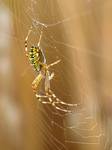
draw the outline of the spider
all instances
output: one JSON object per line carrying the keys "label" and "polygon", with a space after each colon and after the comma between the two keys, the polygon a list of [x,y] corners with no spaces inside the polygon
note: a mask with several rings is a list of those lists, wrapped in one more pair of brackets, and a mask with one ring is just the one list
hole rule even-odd
{"label": "spider", "polygon": [[[61,60],[58,60],[48,65],[47,65],[45,56],[43,51],[40,47],[40,43],[42,36],[42,30],[41,32],[37,46],[31,46],[31,47],[28,51],[28,40],[29,36],[32,31],[32,26],[29,30],[25,40],[25,51],[26,55],[28,58],[35,71],[37,72],[37,76],[36,77],[32,83],[32,87],[34,92],[35,92],[36,97],[41,103],[46,104],[50,104],[58,110],[62,111],[63,112],[71,112],[71,110],[67,108],[73,106],[71,107],[77,106],[77,104],[69,104],[60,100],[54,93],[51,89],[50,86],[50,82],[53,78],[54,77],[54,73],[50,73],[49,68],[59,63],[60,63]],[[39,95],[38,93],[40,84],[43,79],[44,79],[45,95]],[[66,108],[64,108],[65,106]],[[44,99],[46,100],[43,100]]]}

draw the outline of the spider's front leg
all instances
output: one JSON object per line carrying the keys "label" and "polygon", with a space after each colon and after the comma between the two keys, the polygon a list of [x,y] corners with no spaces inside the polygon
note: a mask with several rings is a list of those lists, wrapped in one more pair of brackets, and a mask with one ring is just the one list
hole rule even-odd
{"label": "spider's front leg", "polygon": [[31,30],[29,30],[27,35],[25,39],[25,51],[27,57],[28,55],[28,39],[30,34],[32,30],[32,26],[30,29]]}
{"label": "spider's front leg", "polygon": [[59,63],[60,63],[61,60],[58,60],[48,65],[47,68],[49,68]]}

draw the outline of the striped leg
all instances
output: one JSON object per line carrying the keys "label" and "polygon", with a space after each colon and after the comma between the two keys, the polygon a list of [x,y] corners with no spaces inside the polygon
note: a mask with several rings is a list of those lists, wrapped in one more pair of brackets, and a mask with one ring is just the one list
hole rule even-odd
{"label": "striped leg", "polygon": [[[51,95],[50,97],[48,93],[45,94],[47,95],[40,95],[36,94],[36,98],[43,104],[52,104],[52,102]],[[47,101],[46,101],[42,99],[47,99]]]}
{"label": "striped leg", "polygon": [[32,26],[30,29],[31,30],[29,30],[27,35],[25,39],[25,50],[26,56],[28,56],[27,52],[28,54],[28,38],[32,30]]}
{"label": "striped leg", "polygon": [[[52,90],[49,90],[49,92],[53,99],[52,104],[52,106],[56,108],[56,109],[61,111],[64,112],[69,113],[73,112],[73,109],[73,108],[78,106],[78,104],[72,104],[61,101],[59,98],[58,99]],[[70,109],[71,107],[72,109]]]}

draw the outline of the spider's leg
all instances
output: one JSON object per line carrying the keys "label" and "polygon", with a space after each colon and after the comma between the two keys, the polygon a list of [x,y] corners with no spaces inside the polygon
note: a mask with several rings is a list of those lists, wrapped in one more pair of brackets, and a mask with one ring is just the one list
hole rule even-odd
{"label": "spider's leg", "polygon": [[[43,95],[35,94],[36,97],[41,103],[46,104],[51,104],[52,102],[51,95],[49,95],[47,91],[48,91],[50,87],[49,72],[50,71],[46,71],[45,82],[45,95]],[[32,83],[32,87],[35,93],[36,92],[38,91],[37,87],[38,88],[41,81],[44,77],[44,75],[40,72]],[[42,100],[45,99],[47,100]]]}
{"label": "spider's leg", "polygon": [[40,83],[43,78],[43,76],[41,72],[37,75],[37,76],[32,83],[32,87],[34,92],[37,92],[38,89],[36,88],[38,88]]}
{"label": "spider's leg", "polygon": [[[51,99],[47,94],[45,95],[40,95],[36,94],[36,97],[39,101],[40,102],[44,104],[51,104],[52,100]],[[45,99],[47,100],[42,100]]]}
{"label": "spider's leg", "polygon": [[[49,90],[50,95],[52,95],[53,99],[52,105],[57,109],[63,112],[69,112],[67,113],[73,112],[73,108],[75,107],[75,108],[79,105],[77,104],[72,104],[61,101],[59,98],[57,98],[53,91],[50,89]],[[72,109],[71,110],[71,108],[72,108]]]}
{"label": "spider's leg", "polygon": [[47,68],[49,68],[59,63],[61,60],[58,60],[48,65]]}
{"label": "spider's leg", "polygon": [[[51,73],[47,70],[46,72],[45,79],[45,92],[48,93],[49,93],[50,87],[50,80],[52,80],[54,76],[54,73],[49,74]],[[51,96],[51,93],[50,94]]]}
{"label": "spider's leg", "polygon": [[[47,93],[45,94],[47,95],[40,95],[36,94],[36,96],[41,103],[46,104],[51,104],[52,102],[51,96]],[[47,99],[48,100],[43,100],[43,99]]]}
{"label": "spider's leg", "polygon": [[34,95],[38,98],[47,98],[49,97],[45,95],[41,95],[38,94]]}
{"label": "spider's leg", "polygon": [[32,30],[32,26],[30,29],[31,30],[29,30],[27,35],[25,39],[25,50],[26,56],[28,56],[27,52],[28,54],[28,38]]}
{"label": "spider's leg", "polygon": [[72,110],[63,108],[57,105],[60,103],[54,101],[52,104],[52,106],[56,108],[58,110],[65,113],[72,113],[74,111]]}
{"label": "spider's leg", "polygon": [[[58,98],[56,96],[50,88],[50,80],[53,78],[54,74],[53,72],[50,76],[50,74],[48,70],[46,71],[45,82],[45,88],[46,96],[44,98],[46,97],[46,99],[47,97],[50,103],[51,105],[52,103],[52,106],[56,108],[56,109],[61,111],[64,112],[68,113],[67,112],[69,113],[72,112],[72,111],[68,109],[62,108],[63,105],[66,105],[67,108],[69,105],[71,106],[72,104],[68,104],[62,101]],[[61,107],[59,106],[61,103]]]}
{"label": "spider's leg", "polygon": [[42,30],[39,38],[38,46],[40,47],[40,43],[42,38],[43,31]]}
{"label": "spider's leg", "polygon": [[50,88],[50,73],[47,69],[46,71],[45,80],[45,91],[47,94]]}
{"label": "spider's leg", "polygon": [[73,104],[64,102],[58,98],[56,96],[52,90],[49,90],[50,93],[56,101],[56,102],[66,106],[73,107],[77,107],[79,105],[77,104]]}

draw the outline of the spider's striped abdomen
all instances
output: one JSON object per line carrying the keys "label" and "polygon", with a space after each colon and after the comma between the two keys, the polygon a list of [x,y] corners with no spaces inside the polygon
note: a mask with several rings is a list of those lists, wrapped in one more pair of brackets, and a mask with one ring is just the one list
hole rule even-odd
{"label": "spider's striped abdomen", "polygon": [[33,66],[36,71],[40,71],[41,67],[41,64],[39,64],[44,62],[44,57],[42,52],[40,48],[38,47],[33,47],[33,45],[29,51],[28,55],[30,62]]}

